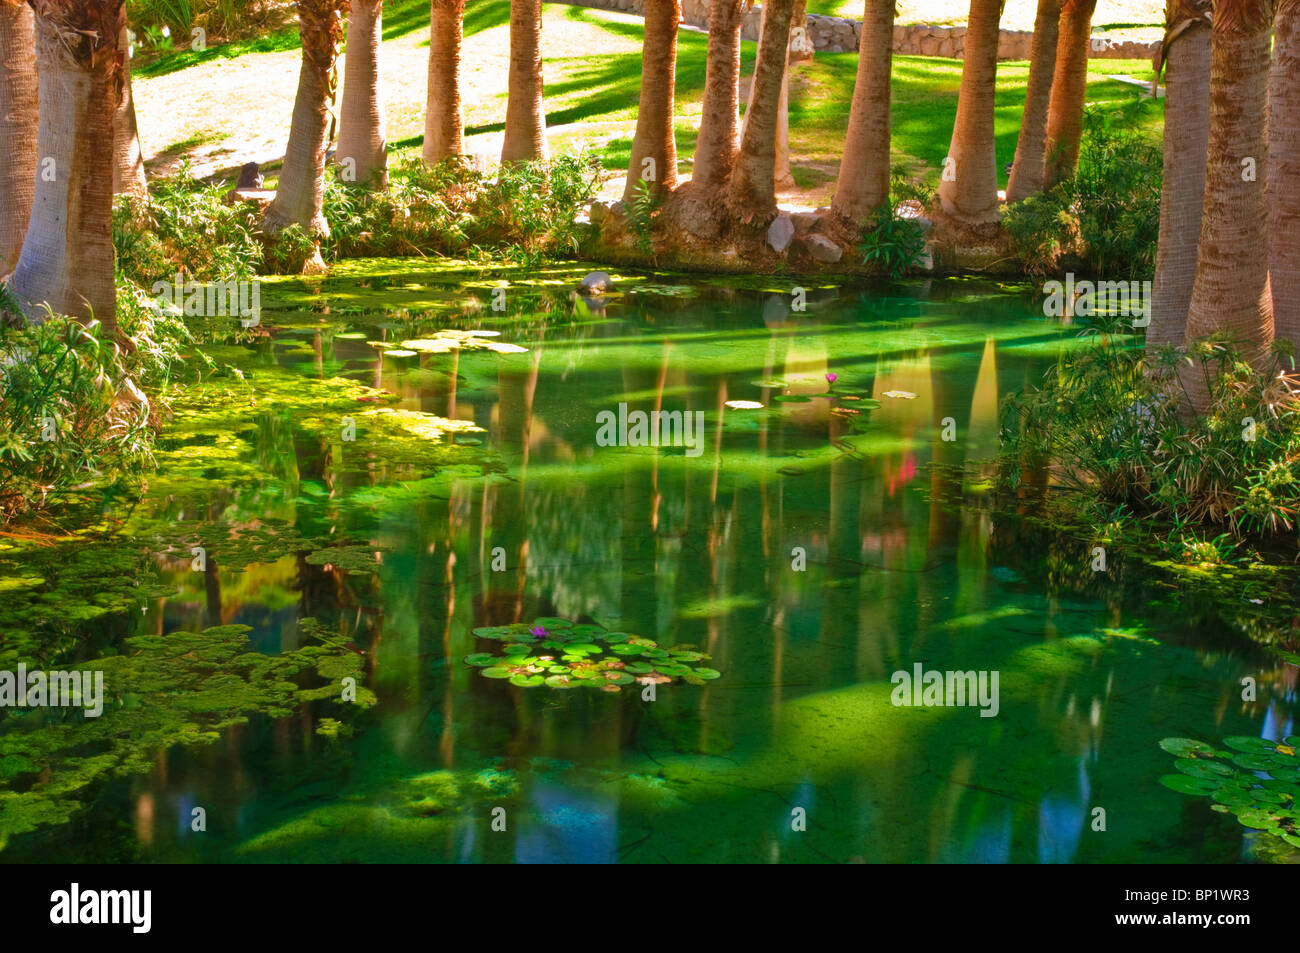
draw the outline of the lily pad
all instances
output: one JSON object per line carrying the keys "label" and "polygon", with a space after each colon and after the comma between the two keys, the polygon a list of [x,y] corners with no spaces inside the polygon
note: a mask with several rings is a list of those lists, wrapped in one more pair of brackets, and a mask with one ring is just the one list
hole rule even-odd
{"label": "lily pad", "polygon": [[1215,749],[1209,745],[1193,739],[1176,737],[1162,739],[1158,745],[1166,751],[1179,757],[1197,756],[1202,757],[1214,757]]}
{"label": "lily pad", "polygon": [[708,680],[715,679],[721,677],[721,672],[712,668],[702,667],[697,667],[693,669],[693,673],[696,677]]}
{"label": "lily pad", "polygon": [[494,666],[497,662],[498,658],[489,653],[476,653],[465,657],[464,661],[469,665],[482,668]]}
{"label": "lily pad", "polygon": [[1215,793],[1221,786],[1221,782],[1208,779],[1191,777],[1184,774],[1162,775],[1158,781],[1166,787],[1179,793],[1200,796]]}

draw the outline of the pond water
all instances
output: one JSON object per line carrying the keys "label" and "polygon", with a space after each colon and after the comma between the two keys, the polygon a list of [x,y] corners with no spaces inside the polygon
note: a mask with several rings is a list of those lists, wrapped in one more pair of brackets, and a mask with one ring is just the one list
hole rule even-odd
{"label": "pond water", "polygon": [[[896,286],[826,286],[791,294],[791,283],[617,276],[616,292],[595,303],[573,296],[574,269],[488,277],[405,261],[349,263],[321,282],[284,281],[264,289],[263,327],[244,341],[208,347],[212,371],[185,390],[141,501],[104,500],[77,539],[0,547],[0,636],[8,661],[49,668],[109,658],[105,713],[8,712],[0,729],[0,859],[143,861],[1035,862],[1242,861],[1252,837],[1235,820],[1157,783],[1173,763],[1160,738],[1293,734],[1295,666],[1278,667],[1216,611],[1119,554],[1099,573],[1089,545],[999,509],[990,487],[1002,397],[1039,381],[1079,331],[1044,317],[1032,293],[967,279]],[[463,661],[503,647],[473,631],[541,618],[639,635],[719,675],[604,690],[515,686]],[[892,675],[922,670],[997,673],[994,707],[894,705]],[[689,447],[608,445],[597,416],[697,411],[704,425]],[[1244,676],[1261,681],[1257,703],[1239,699]],[[358,702],[340,700],[346,678],[356,678]],[[500,332],[438,338],[438,330]],[[368,387],[398,395],[384,405]]]}

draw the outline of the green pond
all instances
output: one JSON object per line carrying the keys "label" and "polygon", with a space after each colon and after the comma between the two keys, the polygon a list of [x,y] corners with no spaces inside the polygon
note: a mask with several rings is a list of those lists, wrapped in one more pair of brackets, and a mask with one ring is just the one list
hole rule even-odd
{"label": "green pond", "polygon": [[[1159,781],[1174,765],[1160,739],[1293,735],[1297,672],[1248,637],[1251,592],[1204,595],[1121,551],[1098,573],[1089,541],[1045,526],[993,492],[1001,399],[1041,380],[1080,331],[1044,317],[1034,291],[971,280],[794,288],[795,282],[616,275],[615,291],[593,302],[570,291],[586,268],[490,273],[404,261],[346,263],[325,279],[268,282],[261,327],[204,349],[211,365],[172,397],[171,419],[140,495],[86,498],[74,533],[0,539],[0,667],[102,669],[106,686],[101,716],[61,708],[5,709],[0,727],[0,860],[210,862],[1237,862],[1259,857],[1259,835]],[[893,675],[923,671],[997,673],[994,705],[895,705]],[[672,446],[621,445],[598,420],[657,410],[704,423]],[[1241,701],[1242,678],[1256,679],[1258,700]]]}

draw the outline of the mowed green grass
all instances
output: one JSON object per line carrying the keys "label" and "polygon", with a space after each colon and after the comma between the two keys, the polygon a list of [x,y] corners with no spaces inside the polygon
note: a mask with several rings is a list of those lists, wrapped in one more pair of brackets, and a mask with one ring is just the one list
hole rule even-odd
{"label": "mowed green grass", "polygon": [[[543,37],[546,119],[553,151],[586,146],[616,175],[627,167],[639,96],[644,23],[637,17],[559,4],[546,4]],[[792,170],[802,191],[791,200],[816,205],[829,199],[837,174],[856,73],[857,55],[820,53],[793,77],[790,113]],[[893,161],[918,178],[936,182],[949,147],[962,69],[961,61],[899,56],[894,62]],[[417,155],[422,142],[423,68],[428,42],[428,0],[389,0],[385,7],[384,50],[389,108],[389,138],[397,159]],[[504,75],[509,45],[509,0],[475,0],[465,18],[466,47],[480,69],[466,83],[465,111],[471,151],[488,150],[503,128],[507,97]],[[228,88],[219,60],[237,59],[279,77],[285,92],[297,68],[296,39],[278,35],[255,43],[176,55],[164,61],[137,66],[137,83],[166,82],[191,90],[203,75],[213,91]],[[690,175],[705,82],[707,35],[686,28],[679,33],[676,93],[677,143],[682,175]],[[1022,112],[1028,64],[1004,63],[999,66],[996,125],[999,170],[1012,160]],[[1097,104],[1132,102],[1141,94],[1137,88],[1105,79],[1110,72],[1150,79],[1151,65],[1144,61],[1097,60],[1090,73],[1088,100]],[[255,104],[231,103],[222,130],[237,138],[243,123],[259,122]],[[753,67],[755,44],[745,43],[741,54],[746,86]],[[1163,111],[1157,106],[1142,113],[1153,133],[1158,133]],[[195,130],[176,127],[158,145],[186,141]]]}
{"label": "mowed green grass", "polygon": [[[1164,26],[1165,0],[1099,0],[1093,20],[1095,32],[1149,26]],[[897,6],[896,23],[904,24],[959,25],[967,21],[969,0],[900,0]],[[1032,30],[1036,15],[1038,0],[1006,0],[1001,23],[1005,29]],[[808,0],[808,12],[861,20],[864,12],[864,0]]]}

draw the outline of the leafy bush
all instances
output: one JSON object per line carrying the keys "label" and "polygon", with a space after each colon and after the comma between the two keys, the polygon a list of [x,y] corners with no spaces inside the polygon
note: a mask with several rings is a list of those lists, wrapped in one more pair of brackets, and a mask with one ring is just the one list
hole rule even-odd
{"label": "leafy bush", "polygon": [[1140,105],[1108,113],[1090,111],[1086,117],[1079,166],[1075,176],[1047,192],[1003,208],[1003,226],[1012,238],[1018,255],[1031,273],[1041,274],[1054,270],[1063,254],[1078,254],[1092,273],[1146,279],[1153,273],[1158,239],[1163,163],[1160,147],[1132,128],[1134,109],[1148,108]]}
{"label": "leafy bush", "polygon": [[0,326],[0,517],[7,518],[44,502],[50,495],[107,477],[127,474],[150,463],[149,402],[133,383],[128,361],[115,344],[97,336],[98,325],[84,326],[73,319],[49,314],[41,323],[18,329]]}
{"label": "leafy bush", "polygon": [[229,37],[249,35],[264,27],[276,14],[276,7],[284,5],[262,0],[126,0],[128,22],[141,34],[160,34],[162,28],[167,27],[174,38],[188,45],[193,27],[201,27],[211,36]]}
{"label": "leafy bush", "polygon": [[895,213],[892,202],[881,207],[872,215],[858,248],[864,262],[881,267],[892,280],[900,279],[918,262],[925,250],[924,229],[915,218],[904,218]]}
{"label": "leafy bush", "polygon": [[361,256],[447,255],[504,258],[528,264],[577,254],[580,233],[579,214],[594,198],[602,170],[586,153],[566,154],[552,160],[503,165],[495,178],[472,168],[464,159],[449,160],[428,169],[418,159],[392,169],[388,192],[369,192],[340,183],[332,174],[327,180],[323,211],[332,233],[322,253],[328,259]]}
{"label": "leafy bush", "polygon": [[[1006,457],[1005,480],[1015,488],[1026,482],[1025,472],[1049,468],[1060,484],[1089,498],[1121,503],[1173,522],[1179,547],[1191,561],[1218,561],[1224,543],[1187,535],[1185,525],[1203,523],[1225,526],[1233,533],[1273,534],[1294,529],[1300,498],[1300,379],[1282,373],[1283,361],[1278,357],[1258,372],[1242,360],[1230,340],[1214,338],[1198,343],[1184,355],[1168,349],[1155,355],[1144,351],[1116,327],[1086,330],[1091,345],[1069,351],[1049,374],[1043,386],[1008,399],[1003,424]],[[1198,415],[1183,383],[1199,377],[1208,391],[1208,411]]]}
{"label": "leafy bush", "polygon": [[179,272],[201,281],[249,279],[263,269],[263,247],[256,235],[260,217],[254,207],[246,203],[226,204],[223,197],[230,187],[223,184],[205,185],[191,178],[185,164],[176,176],[153,181],[146,201],[124,196],[114,205],[113,236],[120,274],[146,288],[158,280],[170,280]]}

